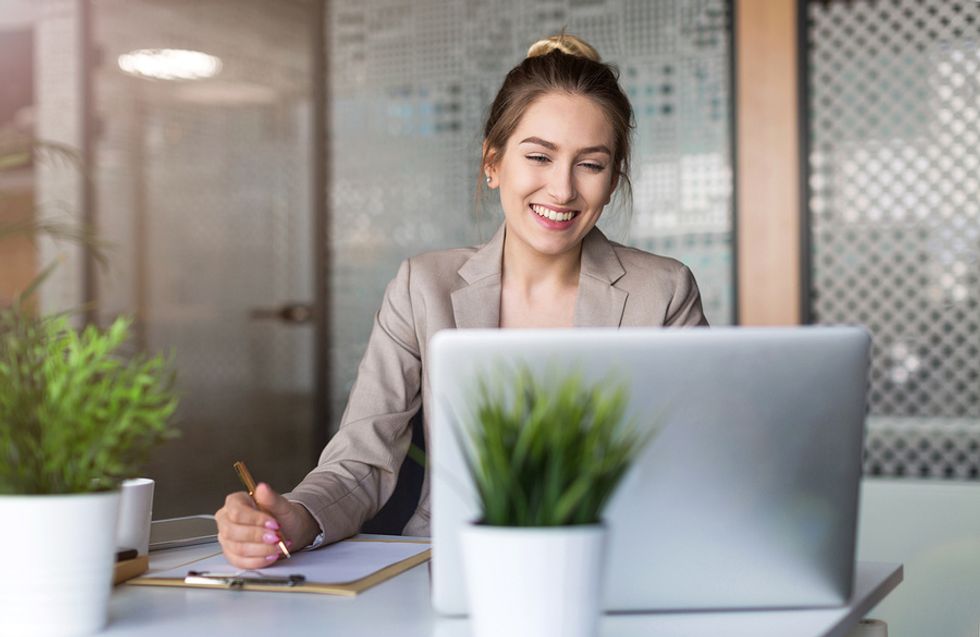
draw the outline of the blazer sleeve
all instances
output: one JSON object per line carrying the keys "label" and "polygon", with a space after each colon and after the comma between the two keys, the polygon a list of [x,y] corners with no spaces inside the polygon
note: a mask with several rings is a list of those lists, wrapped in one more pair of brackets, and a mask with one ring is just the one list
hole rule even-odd
{"label": "blazer sleeve", "polygon": [[687,266],[683,266],[677,273],[674,292],[668,306],[664,326],[708,326],[708,321],[704,315],[699,290],[693,274]]}
{"label": "blazer sleeve", "polygon": [[338,430],[322,452],[317,466],[286,497],[305,506],[319,524],[323,534],[322,543],[336,542],[359,532],[363,523],[377,513],[393,492],[401,465],[411,442],[411,420],[421,405],[421,359],[410,294],[411,266],[406,260],[387,287]]}

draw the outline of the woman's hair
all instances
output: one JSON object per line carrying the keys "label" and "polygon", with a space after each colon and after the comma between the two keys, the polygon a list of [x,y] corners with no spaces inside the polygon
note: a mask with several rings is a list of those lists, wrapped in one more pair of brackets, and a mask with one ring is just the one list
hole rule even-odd
{"label": "woman's hair", "polygon": [[600,61],[599,55],[593,47],[574,35],[562,33],[536,42],[530,48],[526,58],[509,72],[491,106],[484,130],[482,168],[501,159],[507,142],[530,105],[545,94],[557,92],[588,97],[603,111],[614,131],[614,143],[612,163],[614,174],[625,187],[628,199],[633,194],[629,177],[630,161],[630,135],[634,125],[633,110],[628,98],[620,86],[616,67]]}

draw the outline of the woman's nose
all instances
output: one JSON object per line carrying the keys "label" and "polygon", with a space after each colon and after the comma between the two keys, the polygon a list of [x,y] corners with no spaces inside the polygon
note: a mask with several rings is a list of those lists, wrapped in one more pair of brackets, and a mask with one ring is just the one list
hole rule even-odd
{"label": "woman's nose", "polygon": [[548,191],[549,195],[554,199],[556,203],[566,203],[572,201],[577,195],[571,170],[560,166],[556,166],[549,176]]}

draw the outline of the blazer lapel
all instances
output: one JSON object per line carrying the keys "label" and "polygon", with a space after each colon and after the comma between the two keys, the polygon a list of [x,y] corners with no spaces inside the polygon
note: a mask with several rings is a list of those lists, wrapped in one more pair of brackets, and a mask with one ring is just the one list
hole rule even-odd
{"label": "blazer lapel", "polygon": [[502,224],[494,236],[471,257],[463,265],[457,272],[467,284],[450,293],[456,328],[499,328],[502,253],[504,240],[504,225]]}
{"label": "blazer lapel", "polygon": [[620,327],[628,293],[613,285],[626,273],[610,242],[598,228],[593,228],[583,241],[579,285],[579,291],[574,314],[574,325],[578,327]]}

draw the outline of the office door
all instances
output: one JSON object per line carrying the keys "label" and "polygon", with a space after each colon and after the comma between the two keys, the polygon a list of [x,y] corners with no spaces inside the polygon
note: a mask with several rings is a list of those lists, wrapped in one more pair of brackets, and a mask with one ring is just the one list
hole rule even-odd
{"label": "office door", "polygon": [[[104,0],[90,5],[97,62],[94,84],[96,220],[101,235],[114,244],[109,266],[97,279],[98,319],[104,324],[122,312],[136,316],[136,346],[149,352],[173,352],[182,401],[176,420],[182,436],[155,452],[147,471],[157,482],[154,518],[216,511],[226,493],[240,488],[231,466],[235,459],[246,460],[256,477],[286,491],[308,471],[313,454],[314,299],[312,192],[313,4],[309,2]],[[191,50],[197,57],[165,55],[145,49]]]}

